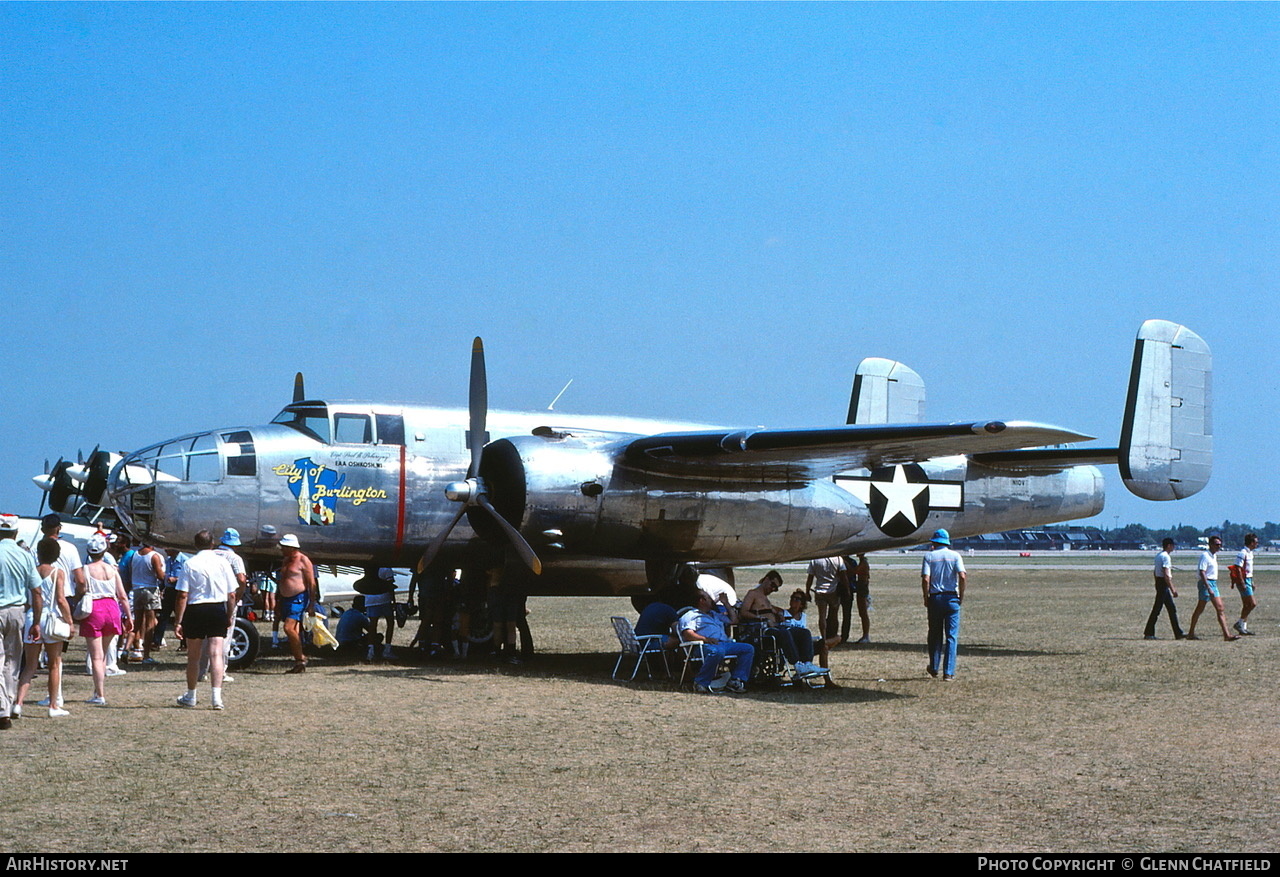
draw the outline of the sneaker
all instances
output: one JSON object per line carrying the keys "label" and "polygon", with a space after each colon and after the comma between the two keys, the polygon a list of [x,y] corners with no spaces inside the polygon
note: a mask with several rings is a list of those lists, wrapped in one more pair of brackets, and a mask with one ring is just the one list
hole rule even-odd
{"label": "sneaker", "polygon": [[714,694],[718,693],[717,690],[708,685],[699,684],[695,683],[694,687],[695,693],[706,694]]}
{"label": "sneaker", "polygon": [[128,661],[138,662],[142,661],[144,656],[142,649],[133,649],[128,654]]}
{"label": "sneaker", "polygon": [[47,697],[40,700],[36,703],[37,706],[46,707],[50,706],[50,698]]}
{"label": "sneaker", "polygon": [[86,704],[90,705],[103,706],[107,705],[107,702],[103,696],[95,695],[85,701]]}
{"label": "sneaker", "polygon": [[224,703],[220,700],[214,700],[211,705],[211,709],[220,711],[224,709]]}
{"label": "sneaker", "polygon": [[104,674],[109,677],[114,677],[127,675],[127,671],[118,667],[107,667]]}
{"label": "sneaker", "polygon": [[1256,632],[1243,627],[1242,629],[1239,629],[1239,633],[1244,636],[1253,636]]}
{"label": "sneaker", "polygon": [[927,667],[926,672],[932,677],[937,678],[939,674],[937,670],[931,667]]}
{"label": "sneaker", "polygon": [[223,682],[226,683],[235,682],[234,677],[224,672]]}
{"label": "sneaker", "polygon": [[1244,634],[1245,632],[1244,622],[1242,618],[1233,624],[1233,629],[1239,633]]}
{"label": "sneaker", "polygon": [[181,707],[194,708],[197,704],[197,697],[193,694],[187,693],[176,698],[177,705]]}
{"label": "sneaker", "polygon": [[22,708],[20,704],[14,703],[11,707],[11,719],[20,719],[22,712]]}
{"label": "sneaker", "polygon": [[726,687],[726,690],[731,693],[741,693],[745,691],[746,686],[743,681],[736,679],[730,679]]}
{"label": "sneaker", "polygon": [[864,636],[854,642],[857,644],[870,644],[871,642],[869,636]]}
{"label": "sneaker", "polygon": [[209,677],[208,672],[198,674],[197,683],[203,683],[208,681]]}
{"label": "sneaker", "polygon": [[49,718],[64,717],[70,715],[69,711],[57,707],[49,708]]}
{"label": "sneaker", "polygon": [[948,674],[943,676],[943,681],[946,682],[954,681],[955,677],[954,674]]}
{"label": "sneaker", "polygon": [[155,665],[159,663],[152,657],[148,656],[148,657],[143,658],[141,663],[144,665]]}

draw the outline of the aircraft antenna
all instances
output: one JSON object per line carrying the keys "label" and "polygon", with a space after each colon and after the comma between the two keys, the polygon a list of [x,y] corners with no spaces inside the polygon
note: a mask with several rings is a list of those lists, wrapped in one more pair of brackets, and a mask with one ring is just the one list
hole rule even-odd
{"label": "aircraft antenna", "polygon": [[554,398],[551,403],[547,406],[547,410],[550,411],[554,410],[554,406],[572,383],[573,383],[573,379],[571,378]]}

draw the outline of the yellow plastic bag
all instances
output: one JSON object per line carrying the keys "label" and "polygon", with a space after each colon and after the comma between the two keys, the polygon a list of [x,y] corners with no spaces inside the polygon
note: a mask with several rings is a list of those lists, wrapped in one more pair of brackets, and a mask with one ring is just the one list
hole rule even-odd
{"label": "yellow plastic bag", "polygon": [[311,633],[312,643],[318,647],[328,646],[337,649],[338,642],[331,632],[325,627],[323,617],[314,613],[308,613],[304,619],[303,625],[305,629]]}

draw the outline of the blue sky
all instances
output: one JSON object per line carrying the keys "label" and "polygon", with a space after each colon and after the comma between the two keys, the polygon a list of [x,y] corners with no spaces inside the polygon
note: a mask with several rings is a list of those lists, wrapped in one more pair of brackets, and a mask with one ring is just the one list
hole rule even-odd
{"label": "blue sky", "polygon": [[865,355],[896,357],[919,371],[929,387],[929,419],[1032,419],[1079,429],[1115,443],[1135,331],[1151,316],[1186,323],[1215,351],[1215,478],[1200,496],[1174,504],[1133,499],[1110,470],[1103,526],[1277,520],[1277,288],[1280,245],[1280,6],[1273,4],[406,4],[15,4],[0,6],[0,290],[6,302],[0,508],[33,513],[40,497],[28,479],[62,452],[135,448],[186,431],[267,421],[289,399],[293,371],[304,370],[311,395],[464,405],[470,337],[485,337],[493,407],[541,409],[573,378],[557,410],[785,427],[842,423],[854,366]]}

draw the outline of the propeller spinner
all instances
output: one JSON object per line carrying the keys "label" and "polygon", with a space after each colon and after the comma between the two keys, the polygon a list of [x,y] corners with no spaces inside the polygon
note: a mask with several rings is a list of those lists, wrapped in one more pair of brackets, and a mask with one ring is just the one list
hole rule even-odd
{"label": "propeller spinner", "polygon": [[540,574],[542,567],[539,558],[516,528],[495,509],[488,496],[486,483],[480,476],[482,456],[485,448],[487,408],[487,382],[482,339],[478,337],[473,340],[469,392],[469,417],[471,457],[466,480],[450,483],[445,490],[446,497],[459,504],[459,508],[448,525],[427,548],[418,566],[419,573],[432,562],[461,518],[470,510],[480,508],[498,524],[517,553],[535,574]]}

